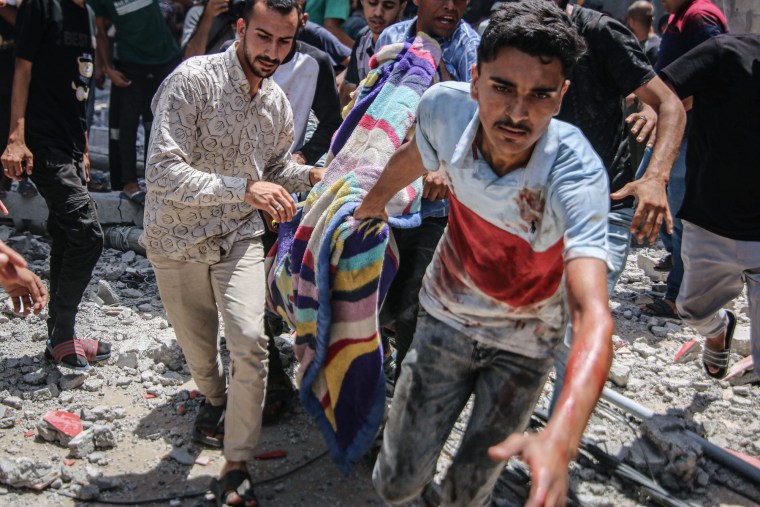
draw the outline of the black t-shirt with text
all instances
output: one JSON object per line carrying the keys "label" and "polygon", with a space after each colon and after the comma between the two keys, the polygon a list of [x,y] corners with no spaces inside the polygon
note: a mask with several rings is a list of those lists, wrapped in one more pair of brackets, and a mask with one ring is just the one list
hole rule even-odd
{"label": "black t-shirt with text", "polygon": [[[570,77],[571,84],[563,100],[559,118],[580,128],[604,163],[610,179],[610,191],[615,192],[633,180],[636,168],[632,167],[624,114],[626,96],[655,77],[654,73],[635,36],[621,23],[611,17],[592,10],[574,6],[571,17],[576,28],[587,44],[587,51],[579,60]],[[622,201],[612,201],[612,209],[632,207],[634,201],[630,197]]]}
{"label": "black t-shirt with text", "polygon": [[17,22],[16,57],[32,62],[32,72],[26,116],[26,141],[32,151],[44,147],[55,147],[74,157],[82,154],[85,149],[85,134],[86,128],[85,109],[94,70],[95,36],[93,18],[88,8],[78,6],[70,0],[26,0],[19,10]]}
{"label": "black t-shirt with text", "polygon": [[716,36],[696,47],[667,66],[662,72],[681,98],[694,97],[686,160],[686,189],[684,203],[677,216],[722,236],[741,241],[760,241],[760,167],[758,163],[757,148],[760,137],[760,34],[729,35]]}

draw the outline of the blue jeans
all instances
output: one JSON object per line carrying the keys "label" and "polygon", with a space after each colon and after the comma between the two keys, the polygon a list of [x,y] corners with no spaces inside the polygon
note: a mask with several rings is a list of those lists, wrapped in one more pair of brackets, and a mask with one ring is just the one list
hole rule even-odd
{"label": "blue jeans", "polygon": [[[612,294],[615,286],[626,265],[626,261],[630,248],[630,228],[633,218],[634,212],[632,208],[609,211],[608,219],[608,256],[613,269],[608,272],[607,278],[608,294]],[[558,347],[555,354],[554,365],[556,373],[556,378],[549,410],[551,416],[564,384],[565,372],[569,349],[572,339],[572,326],[569,322],[563,343]]]}
{"label": "blue jeans", "polygon": [[475,394],[473,409],[463,440],[442,484],[442,505],[484,505],[504,465],[493,460],[487,454],[488,448],[506,439],[509,435],[526,427],[551,366],[552,358],[533,359],[483,345],[420,310],[414,342],[402,366],[384,433],[382,447],[374,467],[373,482],[376,490],[384,501],[394,504],[403,503],[417,497],[433,478],[436,462],[451,430],[471,395]]}
{"label": "blue jeans", "polygon": [[673,219],[673,232],[671,236],[671,250],[673,266],[668,276],[665,298],[671,301],[675,301],[678,295],[683,277],[684,269],[681,254],[681,247],[683,232],[683,223],[676,215],[682,206],[685,194],[685,176],[686,168],[685,161],[688,142],[684,139],[678,156],[672,168],[667,190],[668,202]]}

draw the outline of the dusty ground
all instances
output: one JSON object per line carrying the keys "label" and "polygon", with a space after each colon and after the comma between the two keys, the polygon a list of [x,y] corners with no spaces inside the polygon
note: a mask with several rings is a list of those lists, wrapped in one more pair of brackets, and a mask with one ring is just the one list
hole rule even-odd
{"label": "dusty ground", "polygon": [[[191,442],[191,426],[201,399],[193,394],[194,387],[163,312],[148,262],[138,255],[107,250],[99,264],[87,293],[93,295],[82,304],[78,324],[80,335],[111,340],[115,354],[105,365],[93,368],[87,377],[63,376],[43,359],[45,326],[37,316],[24,319],[0,312],[0,405],[6,412],[0,419],[0,479],[11,472],[32,483],[46,473],[49,484],[40,491],[0,486],[1,499],[11,505],[73,505],[85,500],[102,503],[131,502],[136,505],[208,505],[203,494],[223,463],[220,451],[202,449]],[[610,454],[623,459],[664,486],[679,500],[694,505],[759,505],[759,487],[707,459],[680,430],[690,428],[714,443],[755,457],[760,456],[760,422],[756,416],[760,395],[758,383],[712,381],[703,374],[697,358],[678,365],[672,359],[681,346],[696,335],[676,321],[653,320],[640,316],[639,306],[651,298],[652,280],[637,267],[637,254],[659,257],[660,250],[634,250],[611,304],[616,323],[616,369],[608,386],[662,415],[645,426],[602,402],[588,427],[586,438]],[[264,428],[259,445],[260,452],[284,450],[286,458],[255,461],[252,468],[261,504],[283,506],[361,506],[382,505],[371,488],[371,457],[366,458],[349,477],[343,477],[324,454],[325,446],[311,419],[297,406],[276,425]],[[586,505],[647,505],[655,503],[640,490],[610,475],[609,465],[598,467],[583,456],[571,469],[571,503]],[[73,460],[67,447],[41,439],[37,425],[49,410],[66,410],[83,416],[85,426],[110,433],[112,447],[93,450]],[[43,239],[28,234],[17,236],[10,228],[0,226],[0,238],[22,250],[35,271],[46,277],[48,247]],[[498,484],[494,505],[519,505],[525,488],[514,465]],[[745,297],[739,297],[732,305],[741,317],[734,351],[747,354],[748,326]],[[439,481],[453,452],[464,421],[460,421],[439,463]],[[20,458],[34,460],[28,466]]]}

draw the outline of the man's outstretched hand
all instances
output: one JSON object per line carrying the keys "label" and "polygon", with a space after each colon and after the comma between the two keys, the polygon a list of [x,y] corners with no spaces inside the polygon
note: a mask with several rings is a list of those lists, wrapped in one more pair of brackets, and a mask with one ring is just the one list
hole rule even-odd
{"label": "man's outstretched hand", "polygon": [[513,456],[519,458],[529,466],[531,472],[532,484],[529,498],[525,507],[537,507],[541,506],[552,507],[565,505],[567,496],[569,458],[565,446],[550,439],[549,432],[543,431],[538,433],[529,434],[515,433],[504,441],[489,448],[489,456],[493,459],[499,461],[507,461]]}
{"label": "man's outstretched hand", "polygon": [[611,194],[612,200],[620,200],[628,196],[634,196],[637,202],[635,214],[631,226],[631,232],[640,242],[647,238],[651,244],[656,240],[662,226],[665,225],[667,232],[672,234],[673,222],[667,198],[666,184],[661,180],[644,176],[638,180],[629,183],[619,190]]}

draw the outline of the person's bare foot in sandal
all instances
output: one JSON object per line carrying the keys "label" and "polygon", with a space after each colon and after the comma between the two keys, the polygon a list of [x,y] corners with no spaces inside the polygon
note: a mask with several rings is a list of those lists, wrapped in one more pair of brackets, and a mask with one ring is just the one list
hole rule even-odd
{"label": "person's bare foot in sandal", "polygon": [[721,379],[727,375],[730,358],[733,333],[736,323],[736,316],[731,312],[726,310],[727,318],[727,324],[723,332],[716,336],[711,338],[706,338],[705,345],[703,352],[703,365],[708,375],[717,379]]}
{"label": "person's bare foot in sandal", "polygon": [[220,478],[214,481],[212,488],[216,496],[217,505],[253,507],[258,507],[258,502],[254,494],[252,481],[248,472],[246,461],[226,461],[220,474]]}

